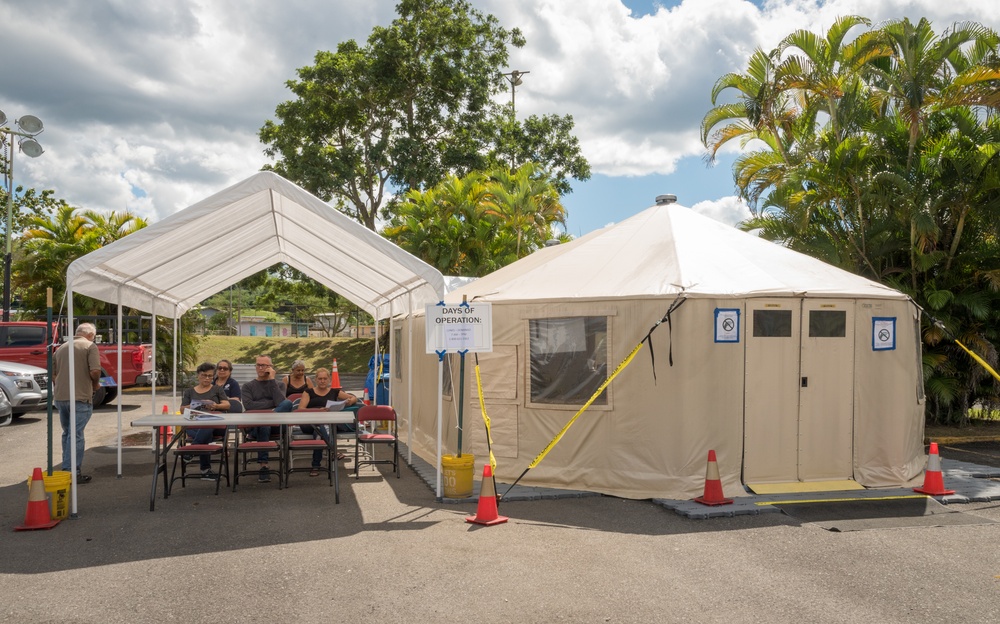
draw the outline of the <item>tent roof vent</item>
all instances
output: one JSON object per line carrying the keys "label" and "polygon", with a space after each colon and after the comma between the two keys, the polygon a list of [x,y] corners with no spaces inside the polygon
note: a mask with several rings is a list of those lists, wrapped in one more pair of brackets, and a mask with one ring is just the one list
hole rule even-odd
{"label": "tent roof vent", "polygon": [[677,199],[676,195],[672,194],[665,194],[656,196],[655,201],[656,205],[666,205],[676,203]]}

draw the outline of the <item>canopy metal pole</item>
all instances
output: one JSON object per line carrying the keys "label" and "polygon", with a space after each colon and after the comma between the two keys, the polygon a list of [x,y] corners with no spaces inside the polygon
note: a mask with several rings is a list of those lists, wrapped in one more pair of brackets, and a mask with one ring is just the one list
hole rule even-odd
{"label": "canopy metal pole", "polygon": [[123,472],[122,426],[123,394],[122,364],[123,356],[122,350],[123,332],[122,325],[123,321],[121,285],[119,284],[118,290],[117,307],[117,369],[118,373],[117,386],[117,478],[122,478]]}
{"label": "canopy metal pole", "polygon": [[414,320],[413,309],[413,299],[412,290],[408,294],[408,306],[409,316],[407,324],[408,333],[407,376],[407,437],[408,463],[412,466],[413,460],[412,456],[413,452],[412,436],[413,404],[412,390],[413,386],[413,324]]}
{"label": "canopy metal pole", "polygon": [[68,318],[66,331],[69,335],[68,356],[68,366],[64,372],[68,375],[69,385],[69,395],[70,421],[69,425],[70,443],[71,501],[71,518],[78,518],[77,498],[78,488],[76,467],[77,463],[76,442],[76,411],[75,340],[72,281],[68,280],[67,285],[68,298],[67,305]]}
{"label": "canopy metal pole", "polygon": [[53,355],[53,341],[54,333],[52,330],[52,318],[53,292],[51,287],[46,289],[47,312],[46,333],[46,354],[48,378],[48,390],[46,402],[47,406],[47,446],[48,474],[50,477],[53,473],[53,412],[54,386],[53,363],[52,359]]}
{"label": "canopy metal pole", "polygon": [[156,415],[156,409],[157,366],[157,350],[156,331],[157,327],[156,316],[156,304],[155,297],[151,297],[151,332],[152,354],[153,361],[152,364],[152,374],[151,411],[151,415]]}
{"label": "canopy metal pole", "polygon": [[173,372],[172,395],[172,402],[176,407],[178,362],[178,327],[177,310],[175,305],[173,320]]}
{"label": "canopy metal pole", "polygon": [[376,307],[376,312],[374,316],[375,322],[374,326],[375,342],[374,340],[375,352],[373,362],[373,382],[372,395],[370,398],[372,405],[378,405],[377,397],[378,383],[379,381],[378,376],[380,367],[379,344],[379,323],[378,310]]}

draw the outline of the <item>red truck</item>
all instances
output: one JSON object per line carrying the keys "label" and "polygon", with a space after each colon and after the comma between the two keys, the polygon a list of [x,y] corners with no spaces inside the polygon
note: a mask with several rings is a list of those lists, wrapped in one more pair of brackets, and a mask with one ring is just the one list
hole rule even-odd
{"label": "red truck", "polygon": [[[97,341],[101,355],[102,385],[94,394],[94,405],[98,406],[111,401],[117,396],[119,387],[123,388],[150,383],[152,367],[152,344],[122,342],[122,371],[117,369],[117,356],[118,346],[108,342],[116,337],[113,331],[101,331],[99,327]],[[17,362],[47,368],[46,348],[46,322],[26,321],[0,322],[0,361]],[[59,323],[53,323],[54,344],[63,342]]]}

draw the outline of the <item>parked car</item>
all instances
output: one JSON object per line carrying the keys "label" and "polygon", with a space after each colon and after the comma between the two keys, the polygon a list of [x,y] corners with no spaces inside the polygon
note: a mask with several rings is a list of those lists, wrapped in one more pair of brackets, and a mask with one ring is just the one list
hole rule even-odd
{"label": "parked car", "polygon": [[8,425],[12,422],[12,408],[4,393],[0,392],[0,427]]}
{"label": "parked car", "polygon": [[45,403],[48,395],[49,383],[47,370],[35,366],[13,362],[0,361],[0,387],[12,410],[12,418],[17,418],[32,409],[39,407]]}
{"label": "parked car", "polygon": [[[118,395],[119,385],[123,388],[150,383],[152,367],[152,345],[146,344],[122,343],[122,371],[117,368],[118,345],[106,342],[106,337],[112,330],[103,332],[99,330],[97,340],[101,358],[102,386],[94,392],[93,403],[98,406],[113,400]],[[0,322],[0,360],[45,367],[47,359],[46,323],[33,321]],[[53,323],[54,343],[59,344],[62,338],[60,324]]]}

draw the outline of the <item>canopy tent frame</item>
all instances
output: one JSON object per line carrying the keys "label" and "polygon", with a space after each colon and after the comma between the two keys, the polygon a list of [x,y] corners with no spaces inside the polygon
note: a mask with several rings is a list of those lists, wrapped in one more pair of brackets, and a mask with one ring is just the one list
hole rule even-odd
{"label": "canopy tent frame", "polygon": [[[74,327],[72,295],[76,293],[117,304],[120,316],[122,305],[152,314],[154,372],[156,315],[174,319],[174,360],[176,368],[176,320],[192,307],[246,277],[279,263],[287,264],[334,291],[378,319],[405,317],[443,299],[444,279],[440,272],[291,182],[267,170],[254,175],[156,223],[75,260],[66,271],[69,327]],[[210,272],[203,270],[204,258],[198,251],[208,249],[227,258]],[[70,401],[71,461],[76,465],[76,402]],[[122,419],[122,392],[118,394],[118,472],[121,476]],[[72,471],[71,515],[77,516],[76,471]],[[69,371],[74,369],[74,352],[69,349]],[[70,376],[70,395],[74,397],[75,379]],[[155,409],[155,379],[152,394]],[[176,397],[176,369],[173,390]]]}

